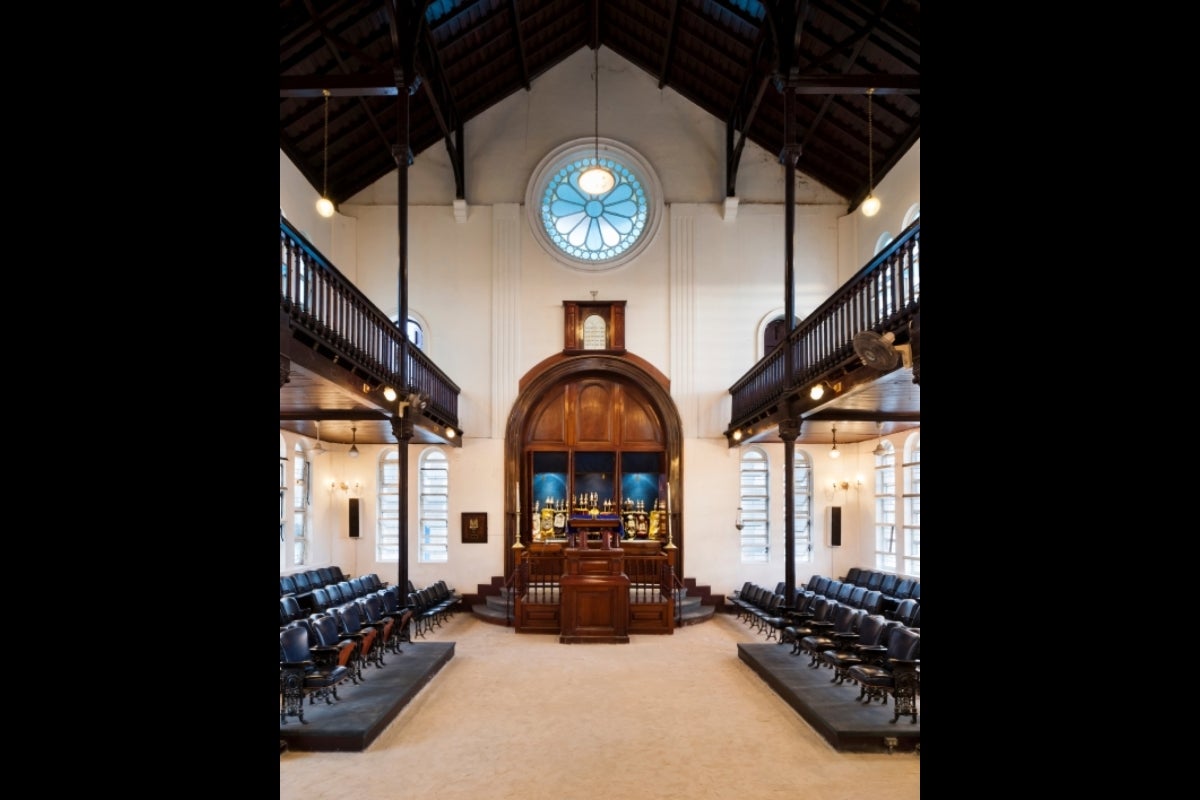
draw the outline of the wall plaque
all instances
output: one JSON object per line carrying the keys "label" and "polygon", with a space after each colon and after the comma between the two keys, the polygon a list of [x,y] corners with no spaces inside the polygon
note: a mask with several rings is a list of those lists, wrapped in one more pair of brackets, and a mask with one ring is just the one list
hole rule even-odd
{"label": "wall plaque", "polygon": [[487,513],[476,513],[462,512],[462,530],[461,537],[463,543],[487,543]]}

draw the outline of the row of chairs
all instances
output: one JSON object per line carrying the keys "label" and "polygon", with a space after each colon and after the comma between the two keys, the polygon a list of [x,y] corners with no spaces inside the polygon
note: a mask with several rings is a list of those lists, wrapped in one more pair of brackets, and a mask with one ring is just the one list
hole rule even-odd
{"label": "row of chairs", "polygon": [[733,592],[729,600],[739,618],[750,623],[757,632],[766,632],[768,640],[774,639],[777,633],[785,629],[788,621],[786,612],[800,609],[818,598],[825,598],[863,611],[868,614],[879,614],[897,620],[902,613],[906,618],[919,608],[919,599],[907,597],[907,601],[885,596],[880,590],[869,590],[865,587],[834,580],[821,576],[813,576],[805,587],[795,589],[790,603],[785,595],[787,585],[781,581],[771,590],[748,581],[743,586],[741,590]]}
{"label": "row of chairs", "polygon": [[280,592],[280,597],[290,594],[300,597],[307,594],[316,588],[338,583],[348,579],[339,566],[328,566],[302,572],[279,576]]}
{"label": "row of chairs", "polygon": [[310,706],[323,699],[329,705],[340,699],[337,693],[338,686],[348,682],[356,685],[366,679],[363,670],[368,664],[383,669],[385,652],[401,653],[400,642],[411,642],[412,631],[421,635],[444,622],[458,605],[461,597],[442,580],[424,589],[417,589],[409,580],[407,593],[402,594],[399,587],[387,586],[373,572],[313,589],[307,594],[307,605],[302,605],[301,596],[287,594],[280,597],[280,659],[281,725],[294,716],[304,723],[304,702],[306,697]]}
{"label": "row of chairs", "polygon": [[[916,697],[919,692],[919,653],[920,601],[910,596],[885,613],[881,610],[878,590],[866,592],[864,587],[825,580],[808,584],[817,588],[835,588],[837,595],[830,597],[805,588],[796,590],[791,604],[785,604],[784,583],[778,584],[773,592],[748,582],[732,599],[739,616],[772,640],[779,632],[779,644],[792,643],[792,655],[808,654],[810,667],[826,666],[834,669],[833,681],[839,684],[849,679],[861,686],[859,699],[887,701],[888,696],[895,697],[896,711],[893,722],[906,713],[916,722]],[[915,649],[896,654],[888,651],[888,638],[895,627],[916,632]],[[907,645],[915,644],[905,635]]]}
{"label": "row of chairs", "polygon": [[[903,577],[896,574],[854,567],[848,570],[846,576],[837,580],[857,586],[863,586],[870,590],[880,590],[885,597],[896,602],[912,597],[920,601],[920,581],[914,578]],[[811,584],[822,576],[814,575],[810,580],[808,588],[813,588]]]}
{"label": "row of chairs", "polygon": [[[868,704],[877,699],[884,705],[892,697],[894,707],[893,724],[903,715],[909,715],[914,724],[917,720],[917,701],[920,691],[920,638],[919,617],[915,626],[820,597],[788,615],[793,623],[786,628],[785,637],[793,641],[793,654],[809,654],[811,668],[827,668],[833,671],[832,683],[858,685],[860,690],[856,700]],[[916,603],[911,597],[905,603]]]}
{"label": "row of chairs", "polygon": [[806,588],[796,590],[791,605],[784,602],[785,583],[778,584],[773,592],[748,582],[731,598],[739,615],[758,631],[765,631],[769,641],[779,630],[779,644],[792,643],[792,655],[807,654],[810,668],[828,667],[834,671],[832,682],[840,685],[849,682],[860,687],[858,701],[869,703],[877,699],[885,705],[891,696],[895,705],[894,723],[903,715],[909,715],[914,723],[917,718],[916,702],[920,688],[920,604],[918,599],[910,597],[900,601],[888,612],[881,612],[877,597],[866,601],[863,587],[829,581],[819,582],[809,581],[809,586],[827,588],[836,583],[837,596],[828,596]]}
{"label": "row of chairs", "polygon": [[460,606],[461,596],[447,585],[442,579],[423,589],[416,589],[409,580],[408,605],[413,610],[414,628],[416,635],[423,637],[425,633],[431,631],[449,619]]}
{"label": "row of chairs", "polygon": [[[412,609],[399,606],[396,589],[383,589],[377,592],[330,609],[297,617],[280,626],[280,722],[285,725],[289,716],[295,716],[304,724],[304,699],[312,706],[320,698],[330,705],[339,698],[336,688],[347,681],[356,685],[365,679],[363,669],[368,663],[383,669],[385,651],[400,654],[400,641],[409,641],[408,632],[413,615]],[[295,605],[295,597],[280,598],[281,607]]]}
{"label": "row of chairs", "polygon": [[314,589],[305,594],[299,595],[286,595],[280,598],[281,602],[290,597],[306,612],[324,611],[330,608],[377,592],[389,586],[374,573],[369,573]]}

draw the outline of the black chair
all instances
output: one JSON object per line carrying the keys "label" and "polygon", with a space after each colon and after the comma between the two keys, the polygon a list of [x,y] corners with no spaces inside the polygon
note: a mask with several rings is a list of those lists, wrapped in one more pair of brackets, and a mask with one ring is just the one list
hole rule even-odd
{"label": "black chair", "polygon": [[324,587],[313,590],[310,594],[308,609],[309,613],[322,612],[326,612],[333,606],[340,605],[340,602],[333,601],[329,593],[328,588]]}
{"label": "black chair", "polygon": [[400,594],[396,587],[388,587],[375,592],[382,600],[384,616],[389,617],[395,620],[397,631],[397,652],[399,652],[399,642],[411,642],[410,627],[413,616],[413,610],[400,604]]}
{"label": "black chair", "polygon": [[809,610],[797,615],[793,624],[785,627],[783,634],[794,645],[790,655],[796,655],[800,653],[800,642],[802,638],[816,632],[818,626],[814,627],[813,623],[822,623],[828,620],[839,604],[822,595],[814,595]]}
{"label": "black chair", "polygon": [[279,599],[280,609],[280,627],[285,627],[290,623],[305,617],[306,615],[299,602],[293,595],[287,595]]}
{"label": "black chair", "polygon": [[861,687],[858,700],[867,703],[878,698],[885,706],[889,695],[894,699],[894,715],[891,722],[895,723],[901,715],[910,715],[912,724],[918,720],[916,702],[920,689],[920,632],[906,627],[896,627],[889,632],[887,647],[860,648],[865,661],[850,667],[846,676]]}
{"label": "black chair", "polygon": [[[782,617],[782,610],[785,599],[785,595],[772,592],[761,608],[756,609],[753,613],[755,628],[756,632],[766,632],[768,641],[775,638],[777,628],[772,625],[770,621]],[[778,629],[782,629],[782,623]]]}
{"label": "black chair", "polygon": [[867,591],[862,600],[859,606],[861,608],[869,614],[883,614],[883,608],[884,598],[880,591],[877,590],[873,591]]}
{"label": "black chair", "polygon": [[919,619],[920,607],[919,601],[912,598],[908,598],[900,603],[890,614],[885,615],[897,621],[906,627],[920,627]]}
{"label": "black chair", "polygon": [[[365,624],[375,628],[379,634],[381,650],[386,649],[394,653],[399,653],[398,638],[398,632],[396,628],[396,619],[383,615],[383,600],[376,594],[370,594],[359,598],[355,602],[360,606]],[[384,664],[381,652],[379,663]]]}
{"label": "black chair", "polygon": [[330,705],[337,698],[337,685],[350,677],[347,667],[331,662],[329,652],[310,649],[308,628],[297,622],[280,630],[280,692],[281,696],[280,725],[286,724],[288,717],[295,716],[304,724],[304,699],[308,696],[310,705],[315,704],[316,697],[321,697]]}
{"label": "black chair", "polygon": [[333,608],[332,613],[337,618],[341,633],[349,635],[358,639],[361,655],[365,660],[375,664],[378,669],[383,666],[382,657],[383,649],[377,628],[365,624],[361,609],[355,600]]}
{"label": "black chair", "polygon": [[833,669],[835,674],[831,682],[838,684],[843,683],[847,677],[849,668],[853,665],[863,663],[862,647],[886,646],[888,633],[893,628],[898,627],[898,623],[879,614],[869,614],[861,618],[856,632],[834,634],[835,647],[821,652],[819,659],[821,663]]}
{"label": "black chair", "polygon": [[315,641],[318,646],[336,650],[338,663],[348,668],[353,683],[357,684],[359,680],[363,680],[362,669],[365,660],[359,650],[359,638],[342,633],[336,617],[331,614],[322,612],[313,614],[308,617],[311,641]]}
{"label": "black chair", "polygon": [[809,654],[810,658],[809,666],[815,668],[821,666],[820,655],[823,651],[835,647],[837,642],[836,635],[856,633],[860,621],[865,615],[864,610],[847,605],[839,605],[826,623],[812,623],[815,632],[800,639],[800,652]]}
{"label": "black chair", "polygon": [[322,567],[317,570],[321,580],[321,585],[325,586],[331,583],[334,583],[341,579],[335,579],[332,568],[330,567]]}
{"label": "black chair", "polygon": [[843,581],[858,585],[858,580],[862,571],[861,568],[853,567],[848,570],[846,574],[842,579]]}
{"label": "black chair", "polygon": [[279,578],[280,588],[280,597],[287,595],[294,595],[297,593],[294,579],[290,574]]}
{"label": "black chair", "polygon": [[869,591],[879,591],[886,573],[875,571],[869,575],[866,585]]}

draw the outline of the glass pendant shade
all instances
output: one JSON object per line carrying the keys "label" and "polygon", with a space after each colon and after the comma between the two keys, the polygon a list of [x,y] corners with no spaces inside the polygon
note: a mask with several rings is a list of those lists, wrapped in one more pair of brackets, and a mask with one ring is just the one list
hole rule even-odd
{"label": "glass pendant shade", "polygon": [[610,171],[598,166],[590,168],[581,174],[579,180],[579,187],[588,194],[597,195],[606,193],[612,189],[616,181]]}

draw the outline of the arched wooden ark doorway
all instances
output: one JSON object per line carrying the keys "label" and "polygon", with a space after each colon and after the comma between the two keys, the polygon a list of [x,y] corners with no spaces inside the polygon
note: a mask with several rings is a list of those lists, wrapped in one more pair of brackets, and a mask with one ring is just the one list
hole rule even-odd
{"label": "arched wooden ark doorway", "polygon": [[[684,576],[685,533],[682,521],[681,424],[664,375],[639,357],[626,353],[619,355],[553,356],[530,370],[520,381],[520,390],[508,420],[505,441],[505,483],[506,487],[505,578],[511,575],[516,563],[512,547],[518,534],[525,545],[533,542],[535,513],[541,527],[541,513],[549,500],[552,527],[564,505],[568,509],[582,496],[595,500],[598,508],[625,515],[631,512],[645,525],[644,539],[651,539],[650,521],[658,521],[653,535],[676,545],[675,570]],[[661,503],[662,513],[650,516]]]}

